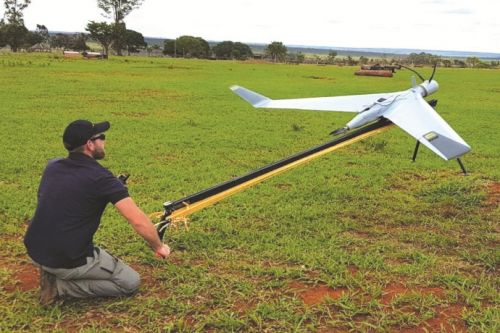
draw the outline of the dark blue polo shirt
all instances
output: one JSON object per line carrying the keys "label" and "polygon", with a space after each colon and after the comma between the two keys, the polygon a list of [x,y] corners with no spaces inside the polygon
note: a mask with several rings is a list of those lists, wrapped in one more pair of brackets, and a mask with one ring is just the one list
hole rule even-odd
{"label": "dark blue polo shirt", "polygon": [[93,257],[93,236],[98,228],[103,211],[109,202],[113,204],[129,196],[127,189],[111,172],[103,167],[94,159],[86,155],[78,153],[71,153],[68,158],[62,158],[49,161],[42,177],[38,193],[38,204],[33,218],[26,233],[24,242],[30,256],[36,263],[53,268],[73,268],[86,264],[86,256]]}

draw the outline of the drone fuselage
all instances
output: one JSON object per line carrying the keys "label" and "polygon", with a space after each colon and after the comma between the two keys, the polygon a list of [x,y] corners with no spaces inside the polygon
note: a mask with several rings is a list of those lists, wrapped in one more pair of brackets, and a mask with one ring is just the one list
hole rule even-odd
{"label": "drone fuselage", "polygon": [[421,84],[412,88],[401,94],[388,99],[380,98],[376,101],[370,106],[366,108],[357,115],[350,121],[345,125],[348,130],[360,127],[368,123],[373,121],[382,116],[393,103],[397,103],[397,101],[408,94],[405,92],[415,92],[417,91],[424,97],[431,95],[439,89],[438,83],[434,80],[430,82],[426,80]]}

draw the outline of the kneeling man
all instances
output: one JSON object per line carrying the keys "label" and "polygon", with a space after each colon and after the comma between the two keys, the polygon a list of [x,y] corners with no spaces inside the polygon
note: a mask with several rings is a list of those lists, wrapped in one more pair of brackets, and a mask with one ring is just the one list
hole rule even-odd
{"label": "kneeling man", "polygon": [[145,213],[140,210],[129,196],[127,189],[121,181],[96,161],[105,157],[105,132],[111,127],[109,122],[94,123],[84,120],[77,120],[67,126],[63,135],[64,146],[69,152],[68,157],[51,160],[44,171],[38,191],[38,204],[33,218],[26,233],[24,242],[30,257],[40,268],[40,302],[44,305],[53,304],[57,299],[70,297],[79,298],[107,296],[130,296],[138,290],[140,279],[139,274],[129,266],[101,248],[94,246],[93,237],[99,226],[101,217],[107,204],[111,202],[128,221],[137,233],[143,237],[158,256],[165,258],[170,254],[170,249],[159,238],[154,226]]}

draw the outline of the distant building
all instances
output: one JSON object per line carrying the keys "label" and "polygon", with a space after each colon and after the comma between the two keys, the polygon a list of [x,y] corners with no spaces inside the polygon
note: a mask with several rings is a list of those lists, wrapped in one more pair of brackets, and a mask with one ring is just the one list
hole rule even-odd
{"label": "distant building", "polygon": [[51,52],[51,50],[50,45],[49,45],[45,43],[38,43],[32,46],[27,50],[30,52]]}

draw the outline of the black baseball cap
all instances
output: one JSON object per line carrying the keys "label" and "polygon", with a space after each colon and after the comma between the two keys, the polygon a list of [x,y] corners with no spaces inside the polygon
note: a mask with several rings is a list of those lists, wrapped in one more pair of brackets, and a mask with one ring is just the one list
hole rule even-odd
{"label": "black baseball cap", "polygon": [[91,137],[99,133],[107,131],[110,127],[110,123],[106,121],[98,123],[93,123],[87,120],[77,120],[72,122],[68,125],[64,131],[63,136],[63,142],[66,149],[70,151],[85,144]]}

